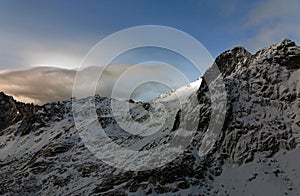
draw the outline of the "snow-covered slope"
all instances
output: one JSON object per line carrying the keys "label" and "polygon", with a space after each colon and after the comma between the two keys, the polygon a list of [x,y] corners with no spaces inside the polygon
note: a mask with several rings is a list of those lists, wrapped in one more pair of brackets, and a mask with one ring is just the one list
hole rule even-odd
{"label": "snow-covered slope", "polygon": [[[196,131],[192,141],[187,143],[186,150],[170,162],[159,167],[143,171],[128,171],[116,168],[101,161],[89,150],[86,141],[80,137],[81,130],[75,128],[71,101],[47,104],[43,106],[36,106],[19,103],[4,94],[0,94],[1,125],[0,130],[0,194],[14,195],[85,195],[89,194],[104,195],[212,195],[281,195],[285,194],[300,195],[300,168],[299,164],[300,128],[300,47],[290,40],[284,40],[279,43],[263,49],[252,55],[240,46],[223,53],[216,59],[216,63],[205,73],[204,77],[196,82],[159,97],[148,103],[121,102],[97,96],[80,100],[84,103],[89,99],[95,100],[98,121],[105,132],[115,143],[136,151],[148,149],[159,149],[169,141],[174,131],[185,125],[190,130]],[[204,156],[201,150],[211,127],[209,122],[218,108],[213,108],[215,99],[211,99],[212,87],[218,88],[218,80],[220,76],[224,77],[227,98],[226,105],[226,113],[224,125],[214,144]],[[118,110],[128,103],[130,109],[128,113],[121,113],[116,116],[135,134],[124,131],[117,121],[111,106],[113,101]],[[153,127],[160,130],[136,133],[133,131],[140,130],[136,126],[147,126],[152,116],[164,121],[153,121]],[[216,76],[212,71],[217,64],[222,74]],[[140,124],[132,126],[128,121],[132,120]],[[112,159],[117,158],[115,154],[108,154]],[[94,126],[96,122],[92,121],[89,125]],[[142,158],[136,160],[144,162]],[[210,81],[204,80],[209,77]]]}
{"label": "snow-covered slope", "polygon": [[166,102],[175,100],[179,99],[185,102],[189,100],[188,98],[194,93],[198,90],[201,84],[202,78],[199,78],[198,80],[191,83],[178,89],[176,89],[165,94],[163,94],[158,97],[153,101],[156,102]]}

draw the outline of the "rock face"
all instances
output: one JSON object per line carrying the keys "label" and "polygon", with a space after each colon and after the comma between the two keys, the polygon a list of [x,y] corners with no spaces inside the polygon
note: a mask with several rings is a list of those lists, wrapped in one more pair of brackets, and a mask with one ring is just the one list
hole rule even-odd
{"label": "rock face", "polygon": [[36,110],[38,106],[34,106],[33,104],[26,104],[19,102],[15,101],[12,96],[8,96],[2,92],[0,92],[0,130],[2,130],[15,123],[18,122],[24,118],[24,117],[32,115]]}
{"label": "rock face", "polygon": [[[287,149],[292,149],[299,146],[299,131],[300,113],[299,115],[300,79],[300,72],[299,68],[300,60],[300,49],[294,42],[287,40],[283,41],[270,47],[263,49],[252,55],[244,49],[239,47],[225,52],[216,59],[217,64],[225,78],[226,90],[228,94],[228,105],[227,116],[223,132],[223,139],[220,146],[218,146],[218,150],[228,155],[232,161],[239,164],[253,160],[253,157],[256,152],[263,152],[267,153],[271,156],[282,148]],[[200,101],[204,98],[200,95]]]}
{"label": "rock face", "polygon": [[[209,128],[209,122],[212,118],[213,106],[211,96],[211,83],[203,79],[221,77],[211,74],[214,67],[210,68],[205,74],[198,90],[191,92],[184,104],[186,110],[199,109],[199,125],[192,141],[184,152],[173,161],[161,167],[145,171],[127,171],[115,168],[99,160],[86,148],[78,131],[75,127],[71,109],[71,101],[47,104],[43,106],[36,106],[19,103],[2,93],[0,95],[0,115],[1,119],[0,132],[0,194],[53,194],[76,195],[81,194],[114,195],[140,194],[195,195],[211,194],[228,195],[260,195],[261,193],[275,195],[291,194],[295,195],[300,194],[300,169],[299,165],[300,155],[300,47],[290,40],[284,40],[279,43],[263,49],[252,55],[240,46],[226,51],[219,56],[213,66],[218,66],[225,85],[227,97],[226,117],[223,127],[212,149],[205,156],[199,156],[198,151]],[[164,99],[170,114],[167,118],[163,133],[146,140],[140,136],[135,136],[125,132],[118,125],[111,114],[110,99],[97,96],[95,98],[99,123],[113,141],[127,147],[133,145],[139,150],[160,146],[167,142],[171,132],[179,128],[182,121],[180,115],[182,111],[173,106],[173,101],[166,95],[159,99]],[[156,110],[148,103],[135,103],[130,101],[131,116],[138,122],[145,122],[149,117],[148,111]]]}

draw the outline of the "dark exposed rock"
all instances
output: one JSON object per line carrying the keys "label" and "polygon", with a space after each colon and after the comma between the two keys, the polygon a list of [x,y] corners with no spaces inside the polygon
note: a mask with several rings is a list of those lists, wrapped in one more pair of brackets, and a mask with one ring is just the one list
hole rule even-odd
{"label": "dark exposed rock", "polygon": [[298,69],[300,68],[300,50],[298,46],[293,41],[286,39],[285,39],[280,42],[269,47],[263,49],[257,52],[254,56],[254,62],[259,63],[270,64],[268,65],[275,64],[280,64],[280,65],[285,67],[289,70],[293,70]]}
{"label": "dark exposed rock", "polygon": [[2,130],[13,124],[17,123],[25,117],[33,114],[37,110],[37,106],[35,106],[32,104],[27,104],[19,102],[13,99],[13,97],[7,95],[2,92],[0,92],[0,135]]}
{"label": "dark exposed rock", "polygon": [[176,115],[175,117],[175,121],[173,126],[172,131],[175,130],[177,130],[179,128],[180,122],[181,110],[179,110]]}
{"label": "dark exposed rock", "polygon": [[216,61],[215,61],[220,71],[224,76],[225,77],[238,69],[242,66],[246,67],[249,63],[252,55],[246,49],[242,47],[236,47],[232,49],[227,51],[226,51],[216,58]]}

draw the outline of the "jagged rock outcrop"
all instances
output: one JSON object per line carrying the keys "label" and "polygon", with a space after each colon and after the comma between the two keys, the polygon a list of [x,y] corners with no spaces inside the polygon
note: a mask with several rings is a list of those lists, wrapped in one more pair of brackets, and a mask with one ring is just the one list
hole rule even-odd
{"label": "jagged rock outcrop", "polygon": [[[223,72],[228,95],[228,104],[230,109],[227,112],[226,127],[222,134],[225,134],[222,144],[218,149],[229,155],[233,161],[240,164],[243,162],[252,161],[253,157],[256,152],[265,152],[266,156],[270,156],[282,149],[292,149],[299,145],[300,138],[299,127],[300,117],[299,113],[300,77],[299,65],[300,61],[300,47],[296,46],[294,42],[287,40],[283,41],[270,47],[260,50],[256,54],[249,56],[250,54],[241,49],[242,53],[237,55],[244,57],[235,63],[238,68],[228,72]],[[219,67],[223,67],[222,62],[234,61],[236,59],[227,55],[234,54],[235,48],[234,51],[228,51],[222,54],[218,57]]]}
{"label": "jagged rock outcrop", "polygon": [[237,70],[239,70],[242,66],[246,66],[248,65],[250,60],[251,60],[251,53],[246,50],[245,48],[241,47],[236,47],[232,49],[227,51],[226,51],[216,58],[216,61],[215,61],[219,69],[223,76],[224,77],[225,77],[230,74],[232,74]]}
{"label": "jagged rock outcrop", "polygon": [[16,123],[23,119],[24,117],[32,115],[36,110],[37,106],[36,106],[32,104],[27,104],[19,102],[13,99],[13,97],[7,95],[2,92],[0,92],[0,131],[15,123]]}
{"label": "jagged rock outcrop", "polygon": [[[188,97],[182,110],[173,107],[176,102],[166,101],[166,107],[171,116],[165,116],[167,120],[163,127],[163,133],[149,139],[127,133],[117,124],[112,114],[109,98],[95,96],[96,108],[100,125],[114,142],[127,147],[133,145],[140,150],[158,147],[168,142],[173,131],[179,128],[184,118],[181,113],[199,108],[199,119],[192,119],[199,121],[196,134],[186,150],[173,161],[161,167],[146,171],[127,171],[115,168],[99,160],[87,149],[74,124],[71,108],[71,101],[47,104],[39,107],[15,102],[11,97],[0,94],[1,107],[0,168],[0,194],[56,194],[71,195],[86,194],[105,195],[150,194],[189,195],[217,194],[224,195],[249,195],[263,192],[274,195],[291,194],[300,194],[300,184],[299,177],[300,167],[292,162],[299,162],[300,132],[300,47],[290,40],[284,40],[279,43],[263,49],[252,55],[242,47],[237,47],[227,51],[220,55],[213,66],[218,66],[226,88],[227,102],[226,108],[212,108],[211,88],[217,88],[218,82],[212,84],[219,75],[212,71],[217,67],[210,68],[206,73],[199,89]],[[205,156],[199,156],[199,148],[202,144],[214,110],[226,110],[226,118],[222,129],[212,149]],[[143,122],[149,118],[149,111],[160,114],[156,109],[155,103],[137,103],[130,101],[130,112],[136,121]],[[172,94],[158,98],[167,100]]]}

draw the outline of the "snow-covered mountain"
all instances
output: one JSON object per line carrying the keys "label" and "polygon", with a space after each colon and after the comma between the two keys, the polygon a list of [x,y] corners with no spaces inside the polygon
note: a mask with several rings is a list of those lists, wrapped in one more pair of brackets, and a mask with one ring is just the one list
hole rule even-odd
{"label": "snow-covered mountain", "polygon": [[[161,96],[148,103],[123,102],[97,96],[78,100],[74,110],[71,101],[51,103],[40,106],[20,103],[1,92],[0,97],[0,194],[14,195],[39,194],[72,195],[154,195],[158,194],[171,195],[296,195],[300,194],[300,123],[300,47],[290,40],[284,40],[279,43],[263,49],[252,55],[241,46],[226,51],[216,58],[215,64],[208,70],[201,79],[191,84]],[[150,149],[160,149],[170,141],[175,132],[180,138],[185,134],[179,130],[183,125],[194,133],[191,142],[187,142],[186,149],[170,162],[149,170],[131,171],[116,168],[98,159],[90,150],[90,146],[99,147],[93,144],[88,145],[82,135],[82,127],[75,126],[76,107],[89,107],[84,104],[90,99],[94,100],[97,114],[97,122],[91,121],[90,127],[99,122],[105,133],[116,143],[124,147],[139,151]],[[224,123],[220,132],[216,132],[212,145],[205,145],[206,140],[211,138],[212,120],[216,121],[215,126],[221,121],[224,114]],[[219,99],[211,96],[224,83],[226,99]],[[114,115],[111,103],[119,110],[125,104],[131,109],[127,112]],[[100,147],[111,160],[118,158],[116,154],[108,154],[110,146]],[[133,133],[128,133],[122,129],[116,118],[122,121]],[[140,157],[133,162],[140,165],[147,160]],[[146,132],[135,133],[134,130],[147,126]],[[139,125],[127,123],[129,117]],[[220,74],[215,73],[216,65],[220,69]],[[126,159],[116,164],[127,164]],[[153,118],[158,120],[149,122]]]}

